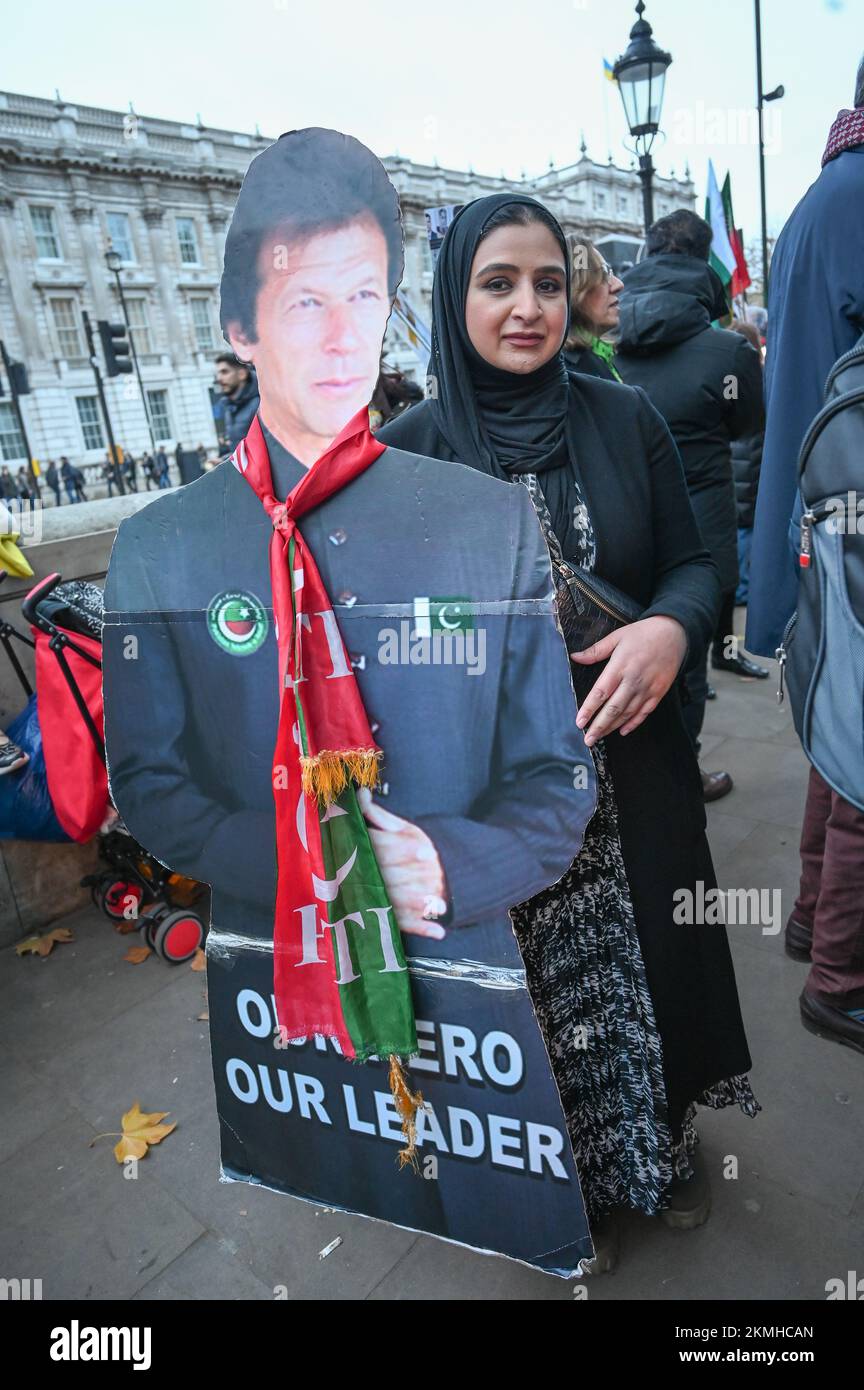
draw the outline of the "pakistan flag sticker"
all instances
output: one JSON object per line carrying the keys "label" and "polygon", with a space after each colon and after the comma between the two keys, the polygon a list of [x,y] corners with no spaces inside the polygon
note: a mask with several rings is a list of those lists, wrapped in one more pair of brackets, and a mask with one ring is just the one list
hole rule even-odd
{"label": "pakistan flag sticker", "polygon": [[240,591],[227,591],[216,596],[211,602],[207,611],[207,624],[210,635],[219,646],[231,655],[242,656],[251,654],[258,650],[266,638],[268,627],[267,613],[259,599],[251,593]]}

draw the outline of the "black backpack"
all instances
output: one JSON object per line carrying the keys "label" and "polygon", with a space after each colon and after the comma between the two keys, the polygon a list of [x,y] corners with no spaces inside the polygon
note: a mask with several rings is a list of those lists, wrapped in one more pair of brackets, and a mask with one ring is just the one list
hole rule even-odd
{"label": "black backpack", "polygon": [[834,364],[826,382],[825,403],[808,429],[799,453],[799,487],[804,507],[802,514],[798,603],[776,654],[780,665],[780,701],[786,680],[795,727],[807,757],[826,782],[853,805],[864,812],[864,336]]}

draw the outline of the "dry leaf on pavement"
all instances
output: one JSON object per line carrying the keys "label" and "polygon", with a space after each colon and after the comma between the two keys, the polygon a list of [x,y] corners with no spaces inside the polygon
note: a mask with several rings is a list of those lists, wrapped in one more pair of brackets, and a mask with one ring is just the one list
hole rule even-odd
{"label": "dry leaf on pavement", "polygon": [[124,957],[125,960],[131,963],[141,963],[153,953],[150,948],[146,946],[134,946],[129,949]]}
{"label": "dry leaf on pavement", "polygon": [[[176,1122],[168,1125],[160,1123],[169,1112],[154,1112],[147,1115],[140,1110],[140,1102],[136,1100],[131,1109],[124,1114],[121,1121],[122,1135],[119,1142],[114,1148],[115,1159],[121,1164],[128,1158],[142,1159],[147,1153],[149,1146],[157,1144],[176,1128]],[[116,1137],[108,1134],[95,1136],[90,1142],[90,1147],[101,1137]]]}
{"label": "dry leaf on pavement", "polygon": [[57,928],[49,933],[41,935],[35,935],[28,938],[16,945],[16,953],[21,956],[26,953],[33,953],[45,958],[52,950],[55,942],[67,943],[73,941],[73,935],[71,930],[67,928]]}

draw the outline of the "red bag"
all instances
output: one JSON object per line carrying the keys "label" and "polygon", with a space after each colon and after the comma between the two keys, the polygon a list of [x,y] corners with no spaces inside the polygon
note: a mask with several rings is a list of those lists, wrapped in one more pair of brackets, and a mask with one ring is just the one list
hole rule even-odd
{"label": "red bag", "polygon": [[[49,646],[51,637],[31,627],[36,644],[36,673],[37,699],[49,794],[58,820],[66,833],[76,842],[84,843],[97,832],[104,820],[109,806],[108,780],[105,764],[77,705],[59,662]],[[64,655],[100,736],[104,737],[102,692],[101,644],[92,638],[76,633],[70,635],[77,645],[101,663],[95,667],[69,647],[64,648]]]}

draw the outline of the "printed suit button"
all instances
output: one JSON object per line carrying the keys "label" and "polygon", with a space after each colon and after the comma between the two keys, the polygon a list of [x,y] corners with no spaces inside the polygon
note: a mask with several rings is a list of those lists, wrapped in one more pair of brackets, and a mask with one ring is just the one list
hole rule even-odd
{"label": "printed suit button", "polygon": [[377,794],[381,796],[385,796],[389,795],[389,783],[385,782],[381,783],[377,789]]}
{"label": "printed suit button", "polygon": [[341,591],[337,596],[336,600],[337,604],[347,607],[352,607],[357,601],[357,596],[349,591]]}
{"label": "printed suit button", "polygon": [[338,546],[344,543],[347,539],[347,532],[342,528],[338,528],[329,534],[328,539],[334,546]]}
{"label": "printed suit button", "polygon": [[380,722],[373,720],[370,723],[370,732],[374,735],[380,730],[381,726]]}
{"label": "printed suit button", "polygon": [[353,668],[361,671],[366,669],[366,659],[365,654],[358,655],[356,654],[349,654],[350,663]]}

